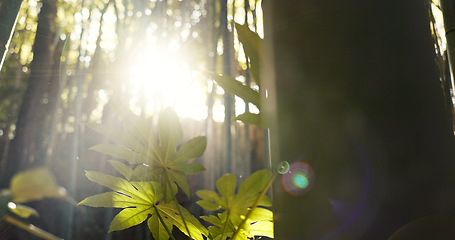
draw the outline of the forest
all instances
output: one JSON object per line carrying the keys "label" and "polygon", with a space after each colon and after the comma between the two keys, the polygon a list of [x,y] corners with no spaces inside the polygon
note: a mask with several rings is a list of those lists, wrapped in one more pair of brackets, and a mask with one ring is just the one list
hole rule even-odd
{"label": "forest", "polygon": [[0,239],[215,239],[311,239],[455,239],[455,175],[453,67],[455,59],[455,0],[360,1],[186,0],[0,0],[0,220]]}

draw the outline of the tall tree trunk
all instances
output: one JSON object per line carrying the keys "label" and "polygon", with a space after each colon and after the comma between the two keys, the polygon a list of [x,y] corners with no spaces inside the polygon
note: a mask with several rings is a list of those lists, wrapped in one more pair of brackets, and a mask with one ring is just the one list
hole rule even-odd
{"label": "tall tree trunk", "polygon": [[2,67],[5,59],[8,52],[9,43],[13,34],[21,4],[23,0],[5,0],[0,3],[0,71]]}
{"label": "tall tree trunk", "polygon": [[46,95],[49,89],[48,84],[50,84],[50,74],[52,71],[52,60],[53,45],[55,34],[54,22],[56,18],[57,0],[44,0],[38,19],[38,25],[33,50],[34,56],[31,64],[28,85],[21,104],[16,125],[15,136],[10,145],[8,156],[8,179],[13,174],[19,170],[36,165],[44,164],[44,159],[37,156],[42,156],[46,149],[42,144],[42,139],[39,140],[40,134],[46,123],[45,121],[47,113],[45,105],[47,101]]}
{"label": "tall tree trunk", "polygon": [[[275,1],[265,1],[265,40],[270,54],[264,69],[269,71],[264,76],[269,84],[269,96],[276,96],[276,109],[271,116],[277,118],[277,124],[272,130],[272,161],[275,166],[283,160],[290,163],[303,162],[310,165],[294,165],[291,171],[281,177],[289,180],[285,186],[278,180],[273,187],[275,218],[275,239],[386,239],[406,223],[424,216],[455,213],[454,143],[450,114],[444,106],[444,101],[434,57],[434,50],[425,1],[395,1],[391,0],[373,1],[356,0],[350,1],[313,1],[305,0],[289,2]],[[299,172],[299,166],[303,175],[293,175]],[[436,236],[441,232],[431,231]],[[312,179],[308,172],[315,174]]]}

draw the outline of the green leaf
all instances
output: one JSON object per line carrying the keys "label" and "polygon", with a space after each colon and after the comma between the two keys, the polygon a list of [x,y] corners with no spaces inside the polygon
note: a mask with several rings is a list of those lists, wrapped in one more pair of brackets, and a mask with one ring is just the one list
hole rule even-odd
{"label": "green leaf", "polygon": [[270,170],[266,169],[264,169],[256,172],[251,175],[240,185],[238,193],[239,196],[244,197],[261,192],[266,186],[270,178]]}
{"label": "green leaf", "polygon": [[146,220],[149,214],[153,214],[152,213],[153,206],[149,205],[150,206],[139,206],[135,208],[126,208],[119,212],[114,218],[109,228],[109,232],[123,230],[131,227],[140,224]]}
{"label": "green leaf", "polygon": [[215,226],[219,227],[223,225],[222,224],[220,218],[217,217],[213,215],[208,215],[210,216],[201,216],[201,220],[202,218],[203,220],[208,222],[214,225]]}
{"label": "green leaf", "polygon": [[10,189],[11,193],[14,197],[13,201],[16,203],[20,203],[35,200],[40,200],[47,197],[60,198],[65,198],[65,190],[61,187],[58,186],[52,174],[48,169],[43,167],[39,167],[21,172],[13,176],[10,185]]}
{"label": "green leaf", "polygon": [[[176,202],[171,202],[169,203],[165,203],[157,205],[157,209],[158,209],[162,217],[168,219],[170,223],[178,228],[184,233],[188,236],[190,235],[187,231],[183,222],[185,220],[192,237],[197,240],[204,240],[203,236],[207,236],[208,232],[206,228],[187,210],[180,205],[177,206]],[[176,207],[180,208],[181,211],[183,215],[182,217]]]}
{"label": "green leaf", "polygon": [[139,140],[132,135],[117,127],[100,124],[92,123],[86,123],[82,124],[90,128],[95,131],[100,133],[107,137],[111,140],[120,145],[126,147],[130,149],[134,149],[137,152],[142,154],[147,153],[147,151]]}
{"label": "green leaf", "polygon": [[261,98],[259,92],[258,92],[238,81],[233,78],[226,76],[214,74],[211,74],[212,77],[217,83],[219,85],[227,92],[231,94],[236,95],[241,98],[246,102],[250,102],[260,108],[260,100]]}
{"label": "green leaf", "polygon": [[186,174],[192,174],[200,172],[205,170],[205,169],[201,164],[197,163],[185,163],[183,164],[173,164],[171,165],[173,170],[178,171],[180,171]]}
{"label": "green leaf", "polygon": [[252,222],[259,221],[273,221],[273,212],[267,209],[263,208],[255,208],[253,212],[251,213],[249,222],[250,221]]}
{"label": "green leaf", "polygon": [[236,185],[236,179],[234,175],[232,174],[226,174],[218,179],[216,183],[216,187],[222,197],[226,197],[233,196],[235,191]]}
{"label": "green leaf", "polygon": [[203,208],[209,211],[215,211],[221,209],[221,206],[219,205],[214,203],[214,202],[207,200],[202,200],[195,202]]}
{"label": "green leaf", "polygon": [[247,236],[251,238],[255,236],[265,236],[271,238],[275,237],[274,236],[273,227],[273,214],[270,210],[262,208],[255,208],[250,217],[247,221],[247,223],[245,226],[245,232],[243,233],[247,234]]}
{"label": "green leaf", "polygon": [[34,209],[30,207],[24,205],[18,204],[12,203],[14,202],[9,202],[8,206],[10,211],[15,214],[19,216],[19,217],[26,218],[30,217],[31,215],[38,216],[39,216],[38,212]]}
{"label": "green leaf", "polygon": [[103,193],[92,196],[86,198],[77,205],[84,205],[92,207],[102,207],[123,208],[130,207],[134,206],[139,203],[143,203],[143,201],[134,199],[134,198],[115,192],[107,192]]}
{"label": "green leaf", "polygon": [[148,161],[138,153],[131,151],[131,150],[119,145],[109,144],[99,144],[90,148],[90,150],[92,150],[105,154],[109,155],[115,158],[122,159],[130,163],[130,164],[141,163],[147,163]]}
{"label": "green leaf", "polygon": [[[149,215],[152,215],[151,219],[156,219],[156,213],[155,206],[163,217],[165,222],[169,227],[176,226],[187,235],[191,233],[192,237],[198,240],[204,240],[203,236],[207,236],[207,230],[186,210],[175,202],[166,203],[162,202],[163,194],[159,183],[151,181],[145,182],[129,182],[121,178],[115,177],[101,173],[87,171],[87,177],[92,181],[96,182],[115,191],[113,192],[108,192],[88,197],[79,203],[84,205],[96,207],[106,207],[125,208],[116,215],[110,225],[109,232],[121,230],[137,225],[145,221]],[[158,239],[163,239],[170,236],[156,231],[164,231],[164,226],[154,223],[149,220],[149,226],[154,236],[158,236]],[[185,221],[190,232],[187,231],[183,221]],[[181,211],[183,215],[179,215]]]}
{"label": "green leaf", "polygon": [[[119,193],[123,194],[140,201],[149,204],[154,204],[155,202],[154,196],[147,195],[146,192],[140,192],[135,189],[148,182],[141,183],[143,182],[133,182],[131,183],[124,179],[97,172],[91,171],[86,171],[86,175],[88,179],[99,184],[107,187]],[[150,183],[150,184],[151,189],[156,187]],[[131,184],[136,183],[136,188]]]}
{"label": "green leaf", "polygon": [[176,157],[175,161],[184,161],[201,157],[203,154],[206,148],[207,142],[207,138],[204,136],[200,136],[192,139],[183,144],[178,151]]}
{"label": "green leaf", "polygon": [[175,112],[170,108],[166,108],[159,118],[158,123],[160,140],[160,144],[166,155],[167,156],[171,154],[176,152],[176,149],[182,140],[183,134],[178,118]]}
{"label": "green leaf", "polygon": [[248,26],[235,23],[235,27],[237,31],[239,39],[243,46],[246,56],[249,57],[251,66],[250,71],[252,75],[254,81],[260,86],[261,83],[260,78],[260,56],[262,45],[263,40],[259,36],[258,34],[250,30]]}
{"label": "green leaf", "polygon": [[108,160],[109,163],[123,176],[128,180],[131,180],[131,178],[133,174],[133,170],[128,166],[118,161],[112,160]]}
{"label": "green leaf", "polygon": [[152,145],[156,143],[156,136],[150,123],[145,119],[138,116],[133,113],[126,107],[121,104],[114,104],[114,110],[118,113],[120,118],[124,124],[124,126],[129,133],[137,138],[138,140],[146,145]]}
{"label": "green leaf", "polygon": [[270,126],[265,122],[264,121],[265,119],[263,118],[261,113],[258,114],[247,112],[245,113],[244,113],[232,118],[232,121],[237,121],[237,120],[242,122],[245,124],[256,125],[262,127],[267,128]]}
{"label": "green leaf", "polygon": [[[175,171],[167,171],[164,175],[163,173],[164,178],[163,181],[167,181],[172,184],[175,183],[189,196],[190,188],[189,184],[188,184],[186,175],[184,173]],[[177,191],[177,189],[176,189],[169,193],[175,194]]]}
{"label": "green leaf", "polygon": [[221,202],[221,199],[215,191],[207,190],[200,190],[196,192],[196,195],[202,199],[208,200],[212,201],[216,203]]}
{"label": "green leaf", "polygon": [[[153,172],[151,168],[147,166],[142,164],[137,166],[136,167],[133,171],[130,179],[128,180],[137,181],[150,181],[154,180],[152,173]],[[159,169],[155,170],[156,171]]]}
{"label": "green leaf", "polygon": [[273,223],[272,221],[256,221],[258,222],[250,223],[248,226],[248,230],[250,234],[250,236],[263,236],[271,238],[274,238]]}
{"label": "green leaf", "polygon": [[[166,230],[164,226],[160,220],[157,214],[153,214],[149,219],[148,221],[148,225],[151,232],[155,240],[169,240],[170,236]],[[165,217],[163,220],[167,227],[168,226],[169,226],[168,229],[171,225],[171,224]]]}

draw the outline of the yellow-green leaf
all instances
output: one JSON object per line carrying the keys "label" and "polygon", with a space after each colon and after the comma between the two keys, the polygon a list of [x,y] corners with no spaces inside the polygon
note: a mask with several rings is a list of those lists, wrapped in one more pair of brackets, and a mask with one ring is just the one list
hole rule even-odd
{"label": "yellow-green leaf", "polygon": [[217,203],[221,200],[219,196],[215,191],[207,190],[200,190],[196,192],[196,195],[202,199],[207,200],[213,201],[213,202]]}
{"label": "yellow-green leaf", "polygon": [[249,195],[261,192],[266,186],[270,178],[270,170],[266,169],[265,169],[257,171],[250,176],[241,184],[239,188],[238,195],[242,197],[247,197],[245,196]]}
{"label": "yellow-green leaf", "polygon": [[49,197],[53,197],[60,198],[65,197],[65,190],[61,187],[58,186],[52,174],[48,169],[43,167],[39,167],[21,172],[13,176],[10,185],[10,191],[14,197],[13,201],[16,203],[20,203],[35,200],[39,200],[43,198]]}
{"label": "yellow-green leaf", "polygon": [[195,202],[203,208],[209,211],[215,211],[221,209],[221,206],[217,204],[214,203],[214,202],[207,200],[198,200],[200,201]]}
{"label": "yellow-green leaf", "polygon": [[261,98],[259,92],[258,92],[238,81],[233,78],[226,76],[222,75],[212,74],[212,77],[217,83],[219,85],[227,92],[231,94],[236,95],[241,98],[246,102],[250,102],[260,108],[260,100]]}
{"label": "yellow-green leaf", "polygon": [[147,204],[149,203],[115,192],[107,192],[103,193],[92,196],[86,198],[77,205],[84,205],[92,207],[102,207],[123,208],[135,206],[138,204]]}
{"label": "yellow-green leaf", "polygon": [[166,156],[173,152],[175,153],[177,147],[182,140],[183,136],[183,132],[177,116],[175,112],[170,108],[166,108],[161,114],[158,121],[160,144]]}
{"label": "yellow-green leaf", "polygon": [[133,170],[128,166],[118,161],[112,160],[108,160],[109,163],[123,176],[128,180],[131,180],[132,174],[133,174]]}
{"label": "yellow-green leaf", "polygon": [[18,204],[12,203],[14,202],[9,202],[8,205],[9,210],[13,213],[23,218],[27,218],[31,216],[31,215],[38,216],[39,216],[38,212],[34,209],[30,207],[24,205]]}
{"label": "yellow-green leaf", "polygon": [[109,155],[115,158],[122,159],[130,163],[130,164],[141,163],[146,163],[148,162],[146,158],[139,154],[131,150],[119,145],[109,144],[99,144],[90,148],[90,150],[92,150],[105,154]]}
{"label": "yellow-green leaf", "polygon": [[152,213],[153,207],[154,206],[137,206],[139,207],[131,208],[126,208],[116,215],[111,223],[110,227],[109,228],[109,232],[123,230],[139,224],[143,222],[147,219],[148,215]]}
{"label": "yellow-green leaf", "polygon": [[175,161],[184,161],[201,157],[203,154],[206,148],[207,142],[207,138],[204,136],[200,136],[191,139],[183,144],[177,152]]}
{"label": "yellow-green leaf", "polygon": [[216,187],[218,191],[221,195],[222,197],[226,197],[233,196],[236,186],[236,179],[234,175],[232,174],[226,174],[218,179],[216,183]]}
{"label": "yellow-green leaf", "polygon": [[263,120],[266,120],[263,118],[261,113],[258,114],[246,112],[247,113],[244,113],[232,118],[232,121],[240,121],[244,123],[245,124],[247,124],[259,126],[264,128],[268,128],[269,126],[269,124]]}
{"label": "yellow-green leaf", "polygon": [[[191,234],[191,238],[198,240],[204,240],[203,236],[207,236],[208,232],[206,228],[186,209],[179,205],[177,206],[175,201],[174,202],[166,203],[157,205],[157,208],[163,218],[167,218],[170,222],[177,227],[184,233],[188,236]],[[190,232],[190,234],[187,231],[183,221],[185,221],[188,228]],[[183,217],[178,211],[177,207],[179,208],[183,215]]]}
{"label": "yellow-green leaf", "polygon": [[262,44],[263,40],[259,36],[258,34],[250,30],[248,26],[235,23],[235,27],[239,37],[239,41],[242,43],[246,56],[249,57],[251,66],[250,71],[254,81],[260,86],[261,82],[260,77],[260,64],[261,64],[260,60]]}

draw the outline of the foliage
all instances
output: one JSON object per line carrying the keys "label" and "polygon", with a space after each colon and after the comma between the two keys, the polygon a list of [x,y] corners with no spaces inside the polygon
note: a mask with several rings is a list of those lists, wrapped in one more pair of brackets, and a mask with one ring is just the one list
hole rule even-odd
{"label": "foliage", "polygon": [[207,230],[191,213],[178,203],[175,196],[179,188],[189,196],[190,192],[187,175],[200,172],[205,170],[200,164],[188,161],[202,156],[207,145],[206,137],[197,137],[189,140],[178,147],[183,137],[182,130],[177,116],[173,110],[168,108],[159,115],[157,135],[148,125],[146,120],[135,115],[125,108],[116,107],[124,128],[118,128],[101,124],[89,123],[85,125],[106,136],[117,144],[98,144],[91,149],[125,161],[131,166],[116,160],[108,161],[123,177],[118,177],[92,171],[86,171],[88,179],[111,189],[113,191],[90,196],[78,204],[94,207],[123,208],[114,218],[108,232],[122,230],[140,224],[147,220],[148,226],[154,238],[160,240],[175,239],[172,235],[172,227],[177,228],[192,239],[222,239],[231,238],[236,231],[241,231],[241,239],[251,238],[255,235],[273,237],[272,212],[264,207],[271,206],[270,200],[263,194],[268,190],[270,174],[267,169],[255,173],[241,184],[238,193],[234,194],[236,183],[235,177],[231,174],[221,177],[216,183],[216,187],[221,196],[215,192],[207,190],[198,190],[197,195],[203,199],[197,202],[204,208],[211,211],[224,210],[217,215],[205,216],[201,218],[214,225]]}
{"label": "foliage", "polygon": [[253,238],[256,234],[273,238],[273,215],[271,211],[265,208],[252,208],[257,200],[258,202],[256,205],[267,207],[271,206],[271,201],[265,196],[259,198],[260,194],[266,187],[270,178],[270,174],[269,170],[266,169],[255,172],[240,185],[238,193],[235,195],[236,179],[234,175],[230,174],[225,175],[216,181],[216,187],[218,192],[207,190],[198,190],[197,194],[202,200],[196,202],[203,208],[210,211],[224,210],[216,215],[202,216],[204,220],[213,224],[209,229],[211,239],[225,239],[225,237],[232,238],[233,234],[238,230],[250,210],[253,212],[248,219],[244,228],[240,229],[241,233],[241,239]]}
{"label": "foliage", "polygon": [[[245,54],[248,56],[250,64],[250,72],[257,86],[261,87],[260,66],[261,57],[260,52],[263,40],[255,33],[249,29],[247,25],[241,25],[236,23],[235,26],[239,37],[239,41],[242,43]],[[212,77],[216,83],[222,87],[225,91],[241,98],[247,103],[251,103],[257,106],[260,111],[261,108],[261,101],[266,101],[265,95],[260,93],[252,88],[247,86],[233,78],[228,76],[216,74],[212,74]],[[247,112],[234,117],[232,121],[240,120],[246,124],[252,124],[264,127],[268,127],[270,125],[266,122],[264,122],[265,118],[263,118],[261,113],[257,114]]]}
{"label": "foliage", "polygon": [[131,164],[140,164],[132,171],[117,163],[112,164],[129,180],[139,180],[144,181],[151,180],[156,182],[160,181],[166,201],[172,200],[177,192],[177,186],[181,188],[188,196],[190,191],[186,175],[203,171],[204,169],[199,163],[187,163],[187,161],[202,156],[207,144],[206,137],[197,137],[190,140],[184,144],[176,151],[183,137],[182,130],[177,117],[174,111],[168,108],[161,115],[159,119],[158,126],[159,134],[157,139],[154,133],[147,125],[147,122],[131,113],[126,109],[119,108],[118,110],[123,121],[135,124],[125,124],[126,129],[122,130],[111,126],[89,123],[87,126],[99,132],[104,134],[118,144],[100,144],[93,147],[91,149],[126,161]]}
{"label": "foliage", "polygon": [[[107,207],[124,208],[121,212],[115,216],[110,226],[109,232],[114,231],[122,230],[139,224],[146,220],[149,214],[151,215],[148,221],[149,227],[155,239],[169,239],[169,233],[165,230],[165,226],[176,226],[189,236],[193,236],[196,239],[203,239],[202,235],[207,235],[206,230],[192,215],[174,200],[169,202],[160,202],[164,196],[159,183],[152,181],[142,182],[128,181],[122,178],[115,177],[96,172],[87,172],[87,176],[90,180],[110,188],[115,191],[104,193],[89,197],[79,203],[93,207]],[[183,221],[184,218],[187,223],[190,233],[186,232]],[[175,209],[181,209],[182,215]],[[161,217],[163,222],[157,220]]]}
{"label": "foliage", "polygon": [[32,225],[27,225],[18,220],[10,217],[8,213],[11,213],[22,218],[27,218],[33,215],[38,216],[38,212],[32,208],[18,203],[28,202],[36,200],[40,200],[44,198],[65,198],[71,201],[65,194],[65,190],[57,185],[53,176],[47,168],[39,167],[20,172],[12,177],[9,189],[4,189],[0,191],[0,220],[8,222],[45,239],[60,239]]}

